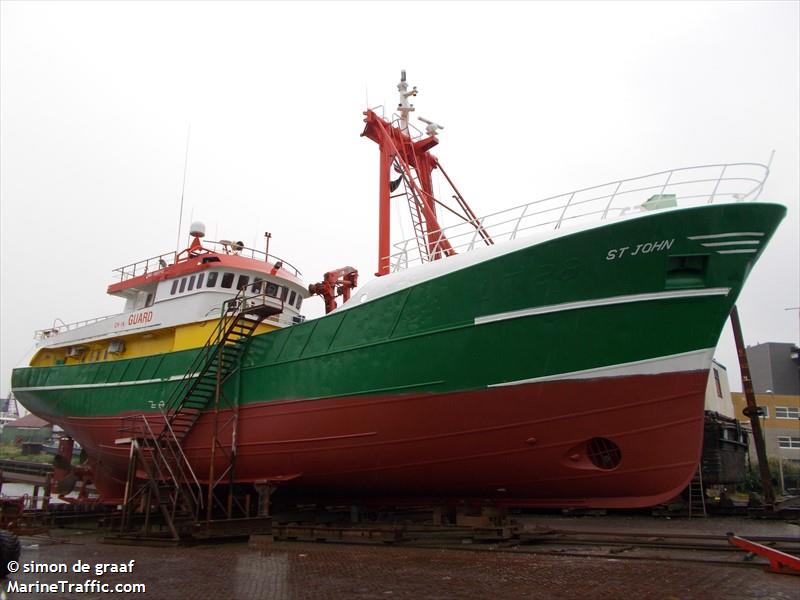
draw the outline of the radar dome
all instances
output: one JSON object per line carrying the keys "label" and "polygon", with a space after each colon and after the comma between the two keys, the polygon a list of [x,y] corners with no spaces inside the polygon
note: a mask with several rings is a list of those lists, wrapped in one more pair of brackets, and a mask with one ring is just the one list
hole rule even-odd
{"label": "radar dome", "polygon": [[198,221],[192,223],[190,227],[190,232],[189,230],[190,235],[194,237],[201,238],[205,236],[205,227],[204,223]]}

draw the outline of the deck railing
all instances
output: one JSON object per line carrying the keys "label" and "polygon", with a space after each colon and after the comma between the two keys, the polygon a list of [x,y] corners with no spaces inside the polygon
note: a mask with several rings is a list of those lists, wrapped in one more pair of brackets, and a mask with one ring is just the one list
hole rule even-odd
{"label": "deck railing", "polygon": [[558,229],[564,226],[582,225],[632,213],[674,206],[686,207],[719,202],[735,202],[754,201],[759,197],[769,173],[769,166],[758,163],[731,163],[680,168],[612,182],[538,200],[484,216],[473,221],[466,221],[431,232],[430,239],[441,241],[420,253],[417,238],[413,237],[394,244],[395,252],[388,257],[392,271],[403,269],[416,263],[427,262],[429,256],[438,256],[443,249],[438,245],[446,239],[457,253],[469,251],[485,243],[476,225],[480,225],[491,237],[494,242],[512,240],[533,230],[544,228]]}
{"label": "deck railing", "polygon": [[[275,264],[281,262],[284,268],[297,277],[301,277],[301,273],[294,265],[283,259],[263,251],[247,247],[234,242],[225,240],[215,241],[203,240],[202,244],[204,248],[222,254],[237,255]],[[168,252],[114,269],[115,281],[124,281],[150,273],[156,272],[174,263],[179,258],[179,253],[173,252]]]}
{"label": "deck railing", "polygon": [[39,340],[63,333],[112,318],[117,316],[121,313],[114,313],[114,314],[88,319],[67,324],[59,319],[55,320],[52,327],[35,331],[34,338],[35,340]]}

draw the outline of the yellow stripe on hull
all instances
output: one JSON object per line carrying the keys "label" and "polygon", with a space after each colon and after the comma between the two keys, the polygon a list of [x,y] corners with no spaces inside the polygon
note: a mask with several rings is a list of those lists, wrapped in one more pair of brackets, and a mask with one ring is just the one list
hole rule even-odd
{"label": "yellow stripe on hull", "polygon": [[[79,343],[69,347],[51,348],[41,348],[31,360],[30,366],[73,365],[136,358],[169,352],[186,350],[204,346],[217,325],[218,321],[212,320],[173,327],[146,331],[110,339]],[[271,331],[277,329],[275,325],[260,323],[253,335]],[[110,352],[109,348],[111,343],[121,341],[125,348],[120,352]],[[72,348],[74,355],[69,355]],[[75,348],[81,349],[77,354]]]}

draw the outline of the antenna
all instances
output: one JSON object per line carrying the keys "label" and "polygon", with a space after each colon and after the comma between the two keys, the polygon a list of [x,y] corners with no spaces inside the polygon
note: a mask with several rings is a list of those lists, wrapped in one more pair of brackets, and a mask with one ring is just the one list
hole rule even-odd
{"label": "antenna", "polygon": [[410,92],[408,89],[408,85],[406,81],[406,71],[401,69],[401,80],[397,87],[399,92],[399,103],[397,109],[400,115],[401,130],[408,135],[408,115],[415,110],[414,106],[408,100],[409,97],[413,97],[417,95],[417,89],[415,85]]}
{"label": "antenna", "polygon": [[180,233],[182,224],[182,220],[184,201],[186,177],[188,162],[188,156],[191,124],[189,124],[187,128],[187,133],[185,153],[185,159],[182,185],[180,207],[178,227],[176,246],[176,256],[180,249]]}

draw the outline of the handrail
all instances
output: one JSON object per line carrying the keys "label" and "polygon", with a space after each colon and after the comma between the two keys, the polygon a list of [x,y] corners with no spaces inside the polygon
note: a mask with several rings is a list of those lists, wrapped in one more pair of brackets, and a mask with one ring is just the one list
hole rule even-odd
{"label": "handrail", "polygon": [[[118,316],[125,313],[114,313],[114,314],[88,319],[67,324],[56,325],[55,322],[51,328],[36,330],[34,334],[34,339],[39,340],[57,335],[61,333],[69,331]],[[56,319],[57,321],[61,319]]]}
{"label": "handrail", "polygon": [[[658,172],[627,179],[613,181],[534,201],[429,232],[436,242],[425,254],[433,257],[443,250],[442,244],[449,241],[451,247],[460,253],[475,249],[475,227],[479,225],[496,241],[513,240],[520,234],[537,228],[548,227],[559,230],[563,225],[591,221],[602,221],[628,213],[649,210],[644,204],[648,199],[661,197],[677,206],[691,206],[716,202],[730,202],[755,201],[760,196],[769,173],[769,165],[745,162],[686,167]],[[393,272],[419,262],[429,262],[427,256],[417,254],[419,243],[416,236],[394,244],[395,252],[387,257]]]}
{"label": "handrail", "polygon": [[[221,308],[221,317],[210,334],[207,342],[196,355],[193,361],[186,371],[186,375],[175,388],[162,409],[163,413],[169,418],[170,414],[179,409],[182,400],[192,389],[202,374],[203,366],[207,363],[208,357],[216,352],[223,336],[230,323],[238,313],[247,312],[248,302],[257,298],[262,305],[271,297],[266,294],[269,282],[263,281],[247,284],[240,289],[235,297],[224,301]],[[253,293],[248,294],[248,290]]]}
{"label": "handrail", "polygon": [[[171,451],[176,464],[181,472],[182,479],[186,479],[183,466],[187,468],[197,490],[196,497],[194,490],[190,487],[188,488],[195,505],[202,508],[203,500],[202,488],[194,472],[188,459],[183,450],[182,445],[178,442],[173,429],[166,414],[162,413],[166,427],[164,433],[169,432],[169,443],[167,444]],[[165,463],[169,469],[168,460]],[[178,455],[174,452],[177,447]],[[172,478],[177,482],[177,478]]]}
{"label": "handrail", "polygon": [[[275,263],[280,262],[297,277],[302,277],[301,272],[292,264],[281,258],[263,251],[244,246],[240,246],[236,243],[225,240],[218,241],[204,240],[202,243],[204,248],[220,254],[227,254],[243,256],[264,261]],[[120,282],[144,275],[155,273],[178,261],[178,253],[172,251],[132,263],[112,270],[113,273],[117,273]]]}
{"label": "handrail", "polygon": [[[166,427],[160,435],[156,435],[151,426],[147,415],[141,414],[123,417],[123,421],[133,421],[133,425],[127,425],[124,430],[136,436],[141,436],[150,443],[145,444],[142,449],[149,448],[154,455],[158,454],[158,459],[152,462],[157,471],[156,475],[159,479],[170,480],[177,484],[186,483],[186,488],[195,506],[202,507],[203,503],[202,487],[193,470],[190,463],[177,439],[166,415],[162,413]],[[161,441],[167,441],[164,445],[168,448],[173,459],[175,468],[179,472],[174,472],[169,459],[164,453]],[[196,491],[192,488],[192,484],[196,487]],[[187,475],[187,469],[191,479]],[[162,466],[166,468],[167,474]],[[164,435],[168,432],[169,436]]]}

